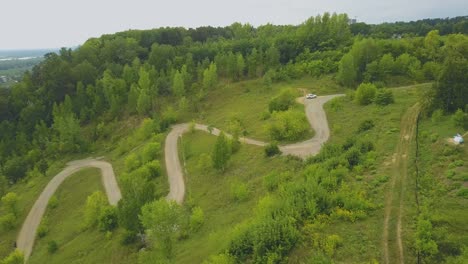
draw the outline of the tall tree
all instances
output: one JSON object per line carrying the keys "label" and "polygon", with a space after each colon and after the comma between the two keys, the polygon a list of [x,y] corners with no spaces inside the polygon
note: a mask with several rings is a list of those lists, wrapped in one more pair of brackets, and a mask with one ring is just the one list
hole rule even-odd
{"label": "tall tree", "polygon": [[225,170],[227,163],[230,158],[232,152],[231,152],[228,140],[223,132],[221,132],[221,133],[217,139],[212,153],[212,157],[213,167],[216,169],[223,171]]}

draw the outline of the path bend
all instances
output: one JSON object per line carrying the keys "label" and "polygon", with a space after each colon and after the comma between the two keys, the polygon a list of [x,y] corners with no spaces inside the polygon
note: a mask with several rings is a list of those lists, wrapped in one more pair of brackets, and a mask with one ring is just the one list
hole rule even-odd
{"label": "path bend", "polygon": [[[311,126],[315,130],[315,135],[310,139],[297,143],[281,145],[280,149],[284,155],[293,155],[304,159],[309,156],[317,154],[320,150],[322,146],[329,138],[330,132],[326,115],[323,106],[328,101],[336,97],[343,96],[343,94],[320,96],[315,99],[303,101],[307,118]],[[172,128],[165,141],[165,160],[170,189],[167,199],[174,200],[180,204],[184,201],[185,188],[183,176],[183,166],[179,158],[177,144],[180,137],[185,133],[189,131],[190,126],[189,122],[172,126]],[[244,143],[259,146],[264,146],[269,143],[253,139],[241,137],[240,141]],[[209,133],[208,126],[201,124],[195,124],[195,129],[207,132]],[[213,127],[211,134],[218,136],[222,131]],[[231,135],[226,133],[229,138]]]}
{"label": "path bend", "polygon": [[49,201],[57,189],[63,182],[67,178],[80,170],[84,168],[99,168],[101,171],[104,188],[110,204],[115,206],[121,198],[121,193],[117,183],[113,169],[111,164],[107,162],[94,159],[86,159],[69,162],[67,167],[59,173],[50,181],[34,204],[23,224],[17,239],[17,248],[22,251],[26,261],[31,254],[34,245],[37,229],[41,221],[47,207]]}

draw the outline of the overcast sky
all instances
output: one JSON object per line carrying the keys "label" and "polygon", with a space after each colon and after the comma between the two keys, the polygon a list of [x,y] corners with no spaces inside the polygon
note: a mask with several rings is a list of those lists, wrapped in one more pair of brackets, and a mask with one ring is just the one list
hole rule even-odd
{"label": "overcast sky", "polygon": [[416,20],[424,18],[441,18],[468,15],[468,0],[462,0],[276,0],[163,0],[77,0],[73,1],[65,0],[2,0],[0,4],[0,49],[23,49],[69,47],[81,44],[90,37],[97,37],[103,34],[133,29],[147,29],[165,26],[175,26],[194,27],[206,25],[219,26],[229,25],[235,22],[249,23],[256,26],[268,23],[279,24],[299,24],[309,17],[326,12],[346,13],[351,17],[367,23],[373,23]]}

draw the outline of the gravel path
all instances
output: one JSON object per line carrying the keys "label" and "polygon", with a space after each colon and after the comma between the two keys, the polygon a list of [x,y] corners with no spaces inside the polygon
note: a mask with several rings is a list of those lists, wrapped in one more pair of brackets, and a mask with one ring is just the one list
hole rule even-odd
{"label": "gravel path", "polygon": [[[315,99],[309,100],[301,100],[305,105],[305,110],[307,118],[311,126],[315,131],[314,137],[308,140],[302,142],[280,146],[280,149],[284,155],[294,155],[303,158],[317,154],[320,150],[322,146],[329,138],[330,133],[327,118],[323,106],[326,102],[333,98],[344,95],[338,95],[320,96]],[[190,124],[186,123],[173,126],[165,141],[165,159],[170,189],[167,199],[175,200],[179,204],[184,201],[185,188],[183,176],[183,167],[179,158],[177,144],[180,137],[189,130]],[[269,143],[247,138],[240,138],[240,141],[244,143],[259,146],[264,146]],[[196,124],[194,129],[209,132],[208,126],[200,124]],[[221,131],[214,127],[211,132],[214,135],[218,136]],[[226,134],[229,138],[232,135]]]}
{"label": "gravel path", "polygon": [[102,173],[102,180],[110,205],[116,205],[121,198],[121,193],[116,180],[113,169],[110,163],[93,159],[86,159],[84,160],[78,160],[68,163],[66,168],[58,174],[50,181],[34,204],[23,224],[23,225],[17,238],[17,248],[23,252],[26,260],[29,258],[35,241],[36,233],[38,227],[45,212],[49,200],[63,181],[76,172],[84,168],[92,167],[99,168]]}

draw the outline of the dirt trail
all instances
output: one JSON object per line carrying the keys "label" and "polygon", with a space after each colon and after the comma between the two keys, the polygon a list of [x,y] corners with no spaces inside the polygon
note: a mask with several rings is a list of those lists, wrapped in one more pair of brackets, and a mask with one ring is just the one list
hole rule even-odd
{"label": "dirt trail", "polygon": [[[383,233],[382,239],[384,258],[384,263],[404,263],[404,252],[402,232],[402,220],[404,205],[404,196],[408,170],[408,161],[412,139],[414,138],[417,117],[419,112],[419,105],[417,104],[408,109],[408,110],[402,118],[401,123],[400,137],[392,161],[392,179],[390,183],[390,188],[386,190],[385,209]],[[394,253],[389,249],[395,247]],[[390,247],[390,243],[396,243]],[[396,222],[396,226],[392,225]]]}
{"label": "dirt trail", "polygon": [[121,198],[121,193],[116,180],[112,167],[110,163],[93,159],[86,159],[84,160],[79,160],[68,163],[66,168],[58,174],[50,181],[34,204],[23,224],[17,239],[17,248],[22,251],[26,260],[30,257],[35,240],[36,232],[47,207],[48,202],[57,189],[64,180],[76,172],[84,168],[92,167],[99,168],[102,173],[102,180],[110,205],[116,205]]}
{"label": "dirt trail", "polygon": [[[315,131],[315,136],[308,140],[302,142],[286,145],[281,145],[280,149],[284,155],[294,155],[303,158],[317,154],[320,150],[323,144],[328,140],[330,133],[327,118],[323,106],[326,102],[333,98],[344,95],[340,95],[319,96],[314,100],[304,100],[306,116],[311,126]],[[190,124],[185,123],[173,126],[165,141],[165,159],[170,189],[167,199],[174,200],[179,203],[182,203],[184,199],[185,189],[183,175],[183,168],[179,158],[177,144],[180,137],[189,130]],[[264,146],[269,143],[247,138],[240,138],[240,141],[244,143],[259,146]],[[194,129],[209,132],[208,126],[200,124],[196,124]],[[221,131],[214,127],[211,132],[214,135],[219,135]],[[226,134],[229,138],[232,135]]]}

